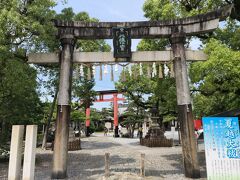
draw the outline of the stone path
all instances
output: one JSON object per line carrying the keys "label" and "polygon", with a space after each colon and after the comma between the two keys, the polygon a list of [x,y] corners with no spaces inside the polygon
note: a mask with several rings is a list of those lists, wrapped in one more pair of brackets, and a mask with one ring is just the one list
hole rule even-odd
{"label": "stone path", "polygon": [[[152,180],[165,179],[171,180],[186,179],[190,178],[184,178],[181,152],[182,150],[180,146],[176,146],[171,148],[151,148],[140,146],[138,139],[113,138],[112,136],[104,137],[103,134],[97,134],[93,137],[85,138],[82,139],[82,150],[69,153],[68,178],[72,180],[79,179],[84,180],[90,179],[88,180],[104,179],[104,157],[105,153],[110,153],[110,174],[111,172],[110,180],[127,179],[131,180],[140,179],[148,179]],[[43,151],[39,149],[36,158],[35,180],[50,179],[52,162],[52,151]],[[140,157],[141,153],[145,153],[146,157],[145,167],[146,171],[146,177],[144,178],[139,177]],[[199,151],[202,179],[206,179],[206,172],[204,158],[204,152],[201,145]],[[6,179],[7,175],[7,163],[3,164],[0,164],[0,179]]]}

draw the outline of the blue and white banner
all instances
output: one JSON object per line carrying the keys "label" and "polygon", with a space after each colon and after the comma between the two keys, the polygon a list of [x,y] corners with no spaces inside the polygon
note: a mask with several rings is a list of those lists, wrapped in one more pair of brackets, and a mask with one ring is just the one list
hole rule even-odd
{"label": "blue and white banner", "polygon": [[239,123],[237,117],[204,117],[203,120],[204,139],[207,171],[207,176],[209,180],[240,180],[240,144]]}

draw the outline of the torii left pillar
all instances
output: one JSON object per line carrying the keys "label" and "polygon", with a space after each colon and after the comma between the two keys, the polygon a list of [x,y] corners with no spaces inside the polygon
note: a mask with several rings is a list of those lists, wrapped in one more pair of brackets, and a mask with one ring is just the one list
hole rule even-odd
{"label": "torii left pillar", "polygon": [[61,41],[62,49],[60,57],[60,76],[59,91],[57,111],[56,127],[54,144],[53,163],[52,175],[52,179],[63,179],[67,177],[67,169],[68,149],[68,143],[69,131],[68,127],[69,123],[71,106],[70,107],[71,97],[72,72],[73,56],[74,46],[75,42],[73,34],[66,34],[61,37]]}

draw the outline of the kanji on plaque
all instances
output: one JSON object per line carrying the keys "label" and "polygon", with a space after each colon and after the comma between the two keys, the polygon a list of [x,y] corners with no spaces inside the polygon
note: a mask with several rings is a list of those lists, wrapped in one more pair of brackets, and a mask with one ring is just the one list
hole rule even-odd
{"label": "kanji on plaque", "polygon": [[204,138],[205,150],[207,170],[207,175],[208,179],[213,180],[240,180],[240,141],[239,126],[239,122],[237,117],[204,117],[203,120]]}
{"label": "kanji on plaque", "polygon": [[130,28],[120,27],[116,27],[114,28],[113,29],[113,38],[114,54],[114,58],[131,58],[132,54],[131,53],[131,30]]}

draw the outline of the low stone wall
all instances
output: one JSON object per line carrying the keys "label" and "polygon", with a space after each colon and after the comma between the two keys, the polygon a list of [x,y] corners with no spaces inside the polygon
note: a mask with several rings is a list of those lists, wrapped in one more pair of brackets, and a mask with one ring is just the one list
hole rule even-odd
{"label": "low stone wall", "polygon": [[81,140],[79,139],[76,140],[68,142],[68,150],[71,151],[81,150]]}
{"label": "low stone wall", "polygon": [[[75,140],[73,140],[68,142],[68,151],[72,151],[81,150],[81,140],[79,139]],[[47,149],[50,148],[51,148],[52,152],[54,149],[54,141],[51,143],[47,143]]]}
{"label": "low stone wall", "polygon": [[172,147],[173,145],[173,140],[169,139],[164,139],[166,138],[162,139],[155,139],[143,138],[141,139],[140,140],[140,144],[144,146],[151,147]]}

